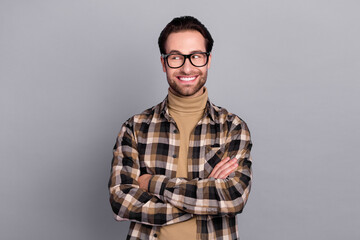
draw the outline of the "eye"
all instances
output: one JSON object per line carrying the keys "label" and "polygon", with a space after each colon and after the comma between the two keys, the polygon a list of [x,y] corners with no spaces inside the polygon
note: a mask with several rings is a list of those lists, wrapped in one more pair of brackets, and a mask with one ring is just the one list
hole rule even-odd
{"label": "eye", "polygon": [[171,55],[169,56],[170,60],[181,60],[182,58],[182,56],[180,55]]}
{"label": "eye", "polygon": [[199,53],[198,54],[194,54],[190,57],[193,59],[199,59],[204,58],[203,54]]}

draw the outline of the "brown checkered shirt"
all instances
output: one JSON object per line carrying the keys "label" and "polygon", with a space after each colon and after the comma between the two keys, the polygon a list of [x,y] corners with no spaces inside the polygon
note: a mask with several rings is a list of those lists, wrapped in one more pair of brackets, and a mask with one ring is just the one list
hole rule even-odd
{"label": "brown checkered shirt", "polygon": [[[124,123],[118,136],[114,148],[111,175],[109,182],[110,202],[117,221],[130,220],[131,223],[127,239],[157,239],[160,227],[166,225],[185,221],[195,216],[197,220],[197,239],[239,239],[235,214],[241,213],[249,196],[252,175],[250,151],[252,145],[248,128],[245,122],[235,115],[230,113],[225,109],[214,105],[208,100],[203,116],[194,129],[190,136],[188,157],[188,178],[176,178],[177,158],[179,154],[180,138],[176,124],[169,114],[167,106],[167,97],[163,102],[131,118]],[[238,159],[239,167],[225,179],[208,178],[215,165],[226,156]],[[149,183],[148,192],[139,188],[138,177],[146,173],[153,175]]]}

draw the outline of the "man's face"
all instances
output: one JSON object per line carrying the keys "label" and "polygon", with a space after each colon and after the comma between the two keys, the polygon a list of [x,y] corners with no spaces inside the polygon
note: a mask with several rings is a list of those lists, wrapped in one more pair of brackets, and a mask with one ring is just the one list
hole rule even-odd
{"label": "man's face", "polygon": [[[182,67],[178,68],[171,68],[166,64],[164,59],[161,56],[162,67],[163,65],[163,71],[166,72],[167,78],[168,83],[170,87],[170,91],[175,94],[179,96],[198,96],[203,93],[203,89],[207,79],[207,72],[210,66],[211,58],[210,54],[208,64],[202,67],[196,67],[192,65],[188,58]],[[182,31],[180,32],[172,33],[169,35],[165,44],[166,54],[175,53],[185,54],[189,54],[197,52],[206,52],[205,40],[203,36],[197,31]]]}

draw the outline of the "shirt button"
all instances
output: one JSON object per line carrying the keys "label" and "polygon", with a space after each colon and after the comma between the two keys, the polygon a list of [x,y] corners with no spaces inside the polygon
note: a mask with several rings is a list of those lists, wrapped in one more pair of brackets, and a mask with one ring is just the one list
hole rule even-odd
{"label": "shirt button", "polygon": [[156,233],[153,235],[156,239],[157,237],[157,235]]}
{"label": "shirt button", "polygon": [[178,131],[176,128],[174,131],[173,129],[173,133],[176,133],[174,134],[178,133]]}
{"label": "shirt button", "polygon": [[175,154],[174,153],[173,158],[176,158],[178,156]]}

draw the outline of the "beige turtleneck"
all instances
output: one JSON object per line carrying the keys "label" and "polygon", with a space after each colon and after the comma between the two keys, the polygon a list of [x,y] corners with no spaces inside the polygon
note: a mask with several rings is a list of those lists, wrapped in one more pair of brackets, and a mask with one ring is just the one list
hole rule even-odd
{"label": "beige turtleneck", "polygon": [[[168,105],[169,113],[176,123],[180,134],[180,150],[178,159],[176,177],[181,177],[188,178],[188,151],[190,135],[194,128],[202,117],[205,109],[208,97],[208,93],[205,87],[202,95],[195,97],[181,97],[174,95],[169,89],[168,94]],[[160,230],[159,239],[164,240],[168,239],[175,240],[182,240],[184,239],[189,240],[196,239],[197,226],[195,216],[193,218],[187,221],[162,227]]]}

